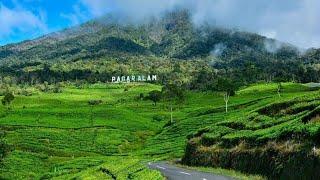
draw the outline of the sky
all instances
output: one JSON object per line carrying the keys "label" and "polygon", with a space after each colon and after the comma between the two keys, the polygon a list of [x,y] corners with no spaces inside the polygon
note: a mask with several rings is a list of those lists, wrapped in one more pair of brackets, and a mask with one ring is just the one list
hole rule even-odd
{"label": "sky", "polygon": [[319,9],[320,5],[320,0],[0,0],[0,45],[4,45],[34,38],[59,30],[77,25],[87,21],[104,15],[108,13],[130,17],[130,20],[135,23],[142,23],[152,16],[161,16],[164,12],[172,10],[176,8],[184,8],[190,10],[194,25],[200,25],[204,22],[227,28],[234,28],[245,31],[254,32],[272,38],[287,42],[302,48],[308,48],[313,47],[320,48],[320,13]]}

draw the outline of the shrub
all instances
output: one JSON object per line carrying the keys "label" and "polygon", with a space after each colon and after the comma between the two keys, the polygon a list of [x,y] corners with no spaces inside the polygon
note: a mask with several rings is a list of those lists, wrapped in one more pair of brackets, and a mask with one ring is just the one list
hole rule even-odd
{"label": "shrub", "polygon": [[14,96],[12,92],[7,92],[1,101],[4,106],[10,105],[13,100],[14,100]]}
{"label": "shrub", "polygon": [[56,83],[52,89],[52,92],[55,93],[62,93],[62,84],[60,83]]}
{"label": "shrub", "polygon": [[4,131],[0,131],[0,164],[9,151],[9,147],[6,143],[4,139],[5,134]]}
{"label": "shrub", "polygon": [[154,121],[158,121],[158,122],[162,121],[166,119],[168,119],[170,118],[165,115],[161,115],[157,114],[159,115],[154,115],[153,118]]}
{"label": "shrub", "polygon": [[104,101],[100,100],[90,100],[89,99],[88,104],[93,106],[94,105],[98,105],[102,103]]}
{"label": "shrub", "polygon": [[32,96],[33,93],[32,90],[27,89],[23,89],[20,93],[21,95],[28,96]]}

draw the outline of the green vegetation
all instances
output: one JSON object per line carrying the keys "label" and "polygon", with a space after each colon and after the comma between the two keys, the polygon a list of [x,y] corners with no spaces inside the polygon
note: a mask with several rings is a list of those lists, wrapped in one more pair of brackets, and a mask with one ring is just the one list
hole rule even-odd
{"label": "green vegetation", "polygon": [[220,79],[229,79],[234,87],[238,87],[261,81],[272,82],[318,82],[320,75],[320,49],[309,49],[301,55],[297,47],[252,33],[219,28],[211,25],[194,26],[189,12],[185,10],[177,10],[165,14],[161,17],[145,24],[119,24],[120,20],[111,15],[56,33],[53,33],[37,39],[0,47],[0,75],[7,78],[8,83],[15,82],[22,84],[34,84],[47,82],[51,84],[66,81],[84,81],[90,83],[104,82],[111,81],[111,76],[116,76],[136,74],[158,74],[160,84],[175,79],[181,83],[186,84],[188,88],[206,91],[211,90],[219,90]]}
{"label": "green vegetation", "polygon": [[149,92],[148,96],[146,98],[154,102],[155,107],[158,101],[159,103],[160,99],[161,101],[162,95],[161,91],[156,90],[152,90],[154,91]]}
{"label": "green vegetation", "polygon": [[[319,91],[312,91],[312,89],[302,85],[291,83],[281,83],[281,96],[278,95],[279,91],[279,84],[254,85],[250,87],[240,90],[236,96],[230,99],[235,102],[239,97],[249,95],[254,96],[258,96],[259,98],[251,102],[240,104],[218,121],[189,135],[189,140],[183,160],[183,162],[189,165],[200,165],[235,169],[248,173],[261,174],[270,178],[292,178],[297,179],[307,177],[317,177],[316,169],[320,166],[320,158],[318,155],[320,126],[319,119],[320,96]],[[214,116],[219,116],[218,111]],[[207,115],[203,113],[203,118]]]}
{"label": "green vegetation", "polygon": [[13,100],[14,100],[14,95],[12,93],[8,92],[7,92],[1,101],[4,106],[6,106],[10,105]]}
{"label": "green vegetation", "polygon": [[2,131],[0,133],[0,169],[2,166],[2,161],[7,154],[9,150],[9,148],[7,144],[6,143],[5,138],[4,140],[5,133],[6,132]]}
{"label": "green vegetation", "polygon": [[[223,29],[208,25],[197,27],[192,24],[190,13],[184,10],[177,10],[166,14],[156,20],[142,25],[118,24],[115,17],[107,16],[58,33],[53,33],[35,40],[0,47],[0,95],[3,106],[0,106],[0,179],[109,179],[163,179],[158,172],[147,169],[146,163],[155,160],[167,160],[183,157],[184,164],[233,169],[248,173],[259,174],[272,178],[279,177],[285,179],[312,177],[319,177],[320,114],[320,97],[317,85],[309,87],[300,83],[320,82],[320,49],[309,49],[302,55],[296,47],[267,38],[256,34]],[[109,84],[112,76],[134,75],[137,74],[156,74],[158,78],[156,84]],[[270,52],[264,43],[280,46],[276,51]]]}
{"label": "green vegetation", "polygon": [[[237,91],[235,95],[230,97],[229,110],[226,115],[224,107],[223,92],[199,92],[185,91],[183,103],[176,99],[172,104],[175,111],[171,112],[175,120],[173,123],[170,118],[171,113],[166,100],[162,98],[155,107],[152,101],[140,99],[141,95],[157,90],[159,93],[162,87],[150,84],[99,84],[85,85],[80,88],[73,84],[65,85],[61,93],[45,92],[35,88],[30,95],[16,95],[12,104],[13,108],[8,111],[4,105],[0,109],[0,126],[2,131],[6,133],[4,139],[11,150],[3,160],[3,165],[0,171],[1,177],[10,179],[43,178],[71,179],[76,177],[94,179],[104,178],[115,176],[119,178],[126,177],[136,178],[143,177],[161,178],[158,172],[147,169],[146,163],[151,161],[178,158],[183,156],[186,164],[212,166],[215,161],[205,162],[195,154],[206,156],[212,152],[240,152],[277,148],[280,153],[285,152],[299,153],[305,150],[317,152],[319,126],[316,113],[320,104],[319,91],[300,84],[290,83],[282,83],[282,96],[278,97],[276,84],[256,84]],[[214,164],[213,167],[234,168],[224,166],[220,164]],[[185,155],[186,137],[190,138]],[[249,171],[251,173],[264,173]],[[315,155],[307,157],[318,157]]]}
{"label": "green vegetation", "polygon": [[[157,108],[150,105],[150,101],[143,101],[136,103],[134,97],[138,94],[160,89],[160,86],[132,84],[128,91],[123,91],[128,85],[110,85],[96,84],[80,89],[70,84],[64,88],[62,93],[45,92],[35,89],[31,96],[17,95],[12,103],[13,108],[8,111],[5,106],[0,108],[0,121],[1,133],[6,132],[4,138],[8,145],[12,147],[12,151],[3,159],[3,165],[0,171],[0,177],[10,179],[32,179],[36,178],[71,179],[77,177],[86,179],[99,178],[99,176],[106,178],[113,175],[120,179],[132,178],[137,180],[141,176],[152,177],[151,179],[162,179],[159,173],[148,169],[145,165],[147,158],[138,156],[135,152],[143,148],[144,142],[147,138],[157,133],[165,123],[161,121],[153,121],[153,116],[157,114]],[[1,150],[4,145],[1,137]],[[4,157],[1,152],[1,159]]]}

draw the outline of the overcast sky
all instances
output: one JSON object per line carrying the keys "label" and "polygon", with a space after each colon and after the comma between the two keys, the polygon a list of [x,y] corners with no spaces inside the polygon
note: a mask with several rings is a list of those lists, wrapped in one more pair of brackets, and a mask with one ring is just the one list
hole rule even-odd
{"label": "overcast sky", "polygon": [[177,8],[184,8],[189,9],[192,15],[193,22],[198,25],[204,22],[208,22],[220,26],[248,31],[255,32],[268,37],[273,38],[296,45],[303,48],[315,47],[320,48],[320,0],[0,0],[0,45],[4,45],[10,43],[34,38],[44,34],[82,23],[89,20],[103,15],[107,13],[112,13],[119,14],[131,17],[133,22],[137,23],[141,23],[150,16],[160,16],[163,12]]}

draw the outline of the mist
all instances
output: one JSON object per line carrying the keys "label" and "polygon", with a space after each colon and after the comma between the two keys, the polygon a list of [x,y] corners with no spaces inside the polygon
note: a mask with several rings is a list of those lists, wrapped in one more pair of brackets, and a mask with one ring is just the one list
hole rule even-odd
{"label": "mist", "polygon": [[194,25],[198,26],[204,23],[226,28],[238,29],[244,31],[254,32],[267,37],[272,38],[295,45],[301,48],[320,47],[320,25],[318,21],[320,18],[320,11],[316,8],[320,7],[320,1],[314,0],[258,0],[204,0],[151,0],[137,0],[133,1],[129,0],[81,0],[81,5],[87,9],[88,13],[95,17],[108,13],[119,15],[126,17],[126,21],[133,22],[137,24],[146,22],[151,17],[160,17],[166,12],[179,8],[187,9],[190,11]]}
{"label": "mist", "polygon": [[266,39],[264,42],[264,46],[267,52],[271,53],[275,53],[284,46],[283,45],[283,44],[277,41],[275,41],[271,39]]}
{"label": "mist", "polygon": [[217,56],[215,57],[220,56],[221,56],[225,49],[227,48],[226,45],[225,45],[222,43],[218,43],[217,45],[216,43],[213,49],[210,53],[212,56]]}

